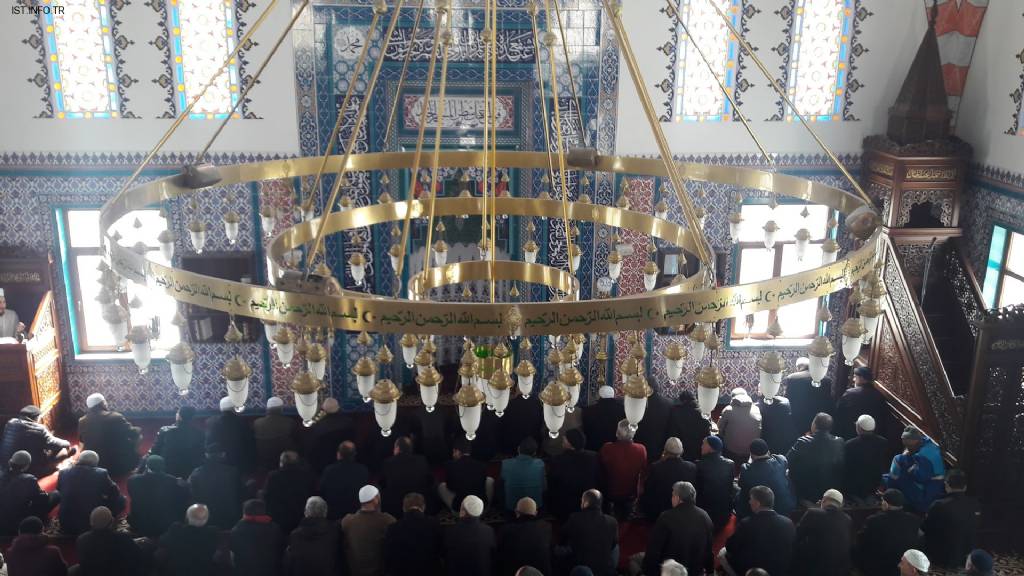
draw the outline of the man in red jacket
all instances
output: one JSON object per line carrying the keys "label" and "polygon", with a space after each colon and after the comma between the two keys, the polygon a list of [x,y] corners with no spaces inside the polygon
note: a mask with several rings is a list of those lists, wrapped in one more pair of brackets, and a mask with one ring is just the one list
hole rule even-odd
{"label": "man in red jacket", "polygon": [[40,576],[65,576],[67,572],[67,566],[58,548],[49,543],[49,537],[43,534],[43,523],[39,518],[31,516],[22,520],[18,527],[18,534],[7,553],[7,565],[8,573],[13,576],[23,575]]}
{"label": "man in red jacket", "polygon": [[639,482],[647,464],[647,452],[644,445],[633,442],[634,431],[630,429],[628,420],[624,419],[618,422],[616,433],[617,441],[605,443],[600,450],[599,457],[602,466],[604,490],[616,516],[621,520],[630,517],[637,495]]}

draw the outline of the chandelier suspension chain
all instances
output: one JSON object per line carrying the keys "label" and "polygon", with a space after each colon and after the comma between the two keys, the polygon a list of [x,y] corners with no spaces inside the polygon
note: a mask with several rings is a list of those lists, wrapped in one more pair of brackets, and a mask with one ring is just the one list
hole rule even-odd
{"label": "chandelier suspension chain", "polygon": [[[490,29],[490,21],[491,1],[487,0],[485,3],[483,56],[484,64],[483,99],[484,115],[482,157],[480,181],[481,181],[482,206],[481,219],[481,238],[480,245],[486,248],[489,244],[489,239],[487,234],[488,194],[488,161],[490,134],[488,127],[490,119],[490,97],[489,86],[491,70],[489,54],[490,46],[488,35],[493,33]],[[488,267],[489,276],[490,280],[490,267]]]}
{"label": "chandelier suspension chain", "polygon": [[[418,135],[417,139],[412,172],[405,200],[406,206],[402,231],[400,248],[395,275],[401,282],[401,277],[404,267],[414,202],[414,196],[418,170],[421,162],[430,99],[431,99],[439,46],[443,26],[436,26],[431,47],[431,56],[429,61],[424,93],[424,103],[421,110]],[[326,221],[322,223],[322,228],[326,225]],[[441,122],[440,117],[437,122]]]}
{"label": "chandelier suspension chain", "polygon": [[[689,232],[694,235],[699,259],[704,267],[706,275],[714,272],[714,262],[694,208],[692,200],[688,195],[660,123],[634,53],[621,21],[621,6],[610,0],[602,0],[611,22],[636,90],[660,152],[661,160],[664,165],[668,177],[683,209]],[[707,276],[705,280],[709,285],[713,280],[713,276]]]}
{"label": "chandelier suspension chain", "polygon": [[689,45],[693,47],[718,85],[724,96],[729,102],[748,134],[754,142],[766,162],[771,168],[775,168],[776,164],[774,158],[769,154],[735,100],[733,95],[725,85],[721,78],[714,70],[700,45],[692,37],[688,27],[671,0],[666,0],[667,14],[673,18],[683,30],[689,40]]}
{"label": "chandelier suspension chain", "polygon": [[583,124],[583,111],[582,104],[577,92],[576,85],[575,76],[572,68],[570,55],[568,49],[567,38],[563,24],[562,15],[558,0],[552,0],[555,13],[560,34],[562,49],[565,58],[571,92],[577,108],[578,123],[583,141],[584,147],[590,147],[589,135]]}
{"label": "chandelier suspension chain", "polygon": [[203,86],[199,93],[195,96],[144,158],[140,164],[122,186],[120,190],[108,203],[117,202],[135,182],[142,172],[190,114],[196,104],[200,101],[207,91],[235,58],[241,49],[247,44],[254,33],[260,28],[275,6],[278,0],[271,0],[257,18],[251,27],[236,44],[218,69],[211,76]]}
{"label": "chandelier suspension chain", "polygon": [[[349,170],[348,164],[351,157],[361,128],[365,120],[372,95],[382,69],[388,47],[399,19],[400,13],[404,0],[397,0],[392,18],[384,37],[379,56],[369,82],[354,125],[346,146],[346,152],[334,181],[330,195],[324,206],[312,247],[307,256],[306,267],[306,276],[312,270],[313,264],[323,244],[323,239],[326,228],[327,218],[323,217],[332,212],[337,201],[342,185]],[[386,10],[386,5],[380,1],[382,15]],[[350,86],[356,84],[354,75],[350,81]],[[339,120],[344,114],[344,108],[339,113]],[[367,36],[367,46],[370,42],[371,37]]]}
{"label": "chandelier suspension chain", "polygon": [[494,273],[496,255],[497,219],[497,193],[498,187],[497,164],[497,86],[498,80],[497,57],[497,15],[498,11],[497,0],[492,0],[491,15],[491,50],[490,54],[491,62],[491,123],[490,127],[491,133],[490,143],[491,147],[491,186],[492,200],[491,207],[489,255],[490,303],[494,303],[496,299]]}
{"label": "chandelier suspension chain", "polygon": [[548,49],[551,84],[551,89],[554,100],[554,115],[560,183],[562,195],[561,199],[562,207],[564,232],[566,241],[566,266],[570,274],[575,274],[572,268],[573,246],[572,233],[569,225],[568,208],[568,188],[564,141],[562,136],[560,108],[557,102],[558,93],[556,51],[553,45],[558,40],[552,30],[550,14],[551,14],[550,0],[545,0],[545,14],[548,30],[545,35],[545,43]]}
{"label": "chandelier suspension chain", "polygon": [[548,163],[549,181],[553,187],[555,175],[554,172],[554,163],[550,131],[550,125],[547,120],[549,117],[546,94],[544,85],[545,83],[542,63],[539,56],[540,50],[540,37],[539,39],[537,16],[538,8],[536,2],[532,1],[528,4],[528,10],[531,15],[533,36],[536,53],[535,60],[538,89],[540,93],[540,97],[542,112],[542,116],[545,120],[542,122],[545,141],[546,146],[545,151],[547,155]]}
{"label": "chandelier suspension chain", "polygon": [[[424,263],[423,270],[430,268],[430,260],[432,245],[433,226],[435,203],[438,193],[436,188],[438,177],[443,123],[440,116],[445,107],[447,83],[447,75],[449,60],[449,48],[452,36],[451,30],[452,22],[450,8],[446,8],[444,12],[446,19],[445,31],[442,35],[441,44],[441,50],[443,51],[440,82],[437,107],[439,117],[435,127],[434,142],[430,182],[430,199],[427,217],[427,234],[424,255]],[[429,291],[424,296],[428,296]]]}
{"label": "chandelier suspension chain", "polygon": [[420,27],[422,14],[424,9],[425,0],[419,0],[413,27],[410,38],[411,38],[409,48],[406,53],[391,108],[389,114],[384,137],[382,141],[385,148],[387,147],[398,106],[406,79],[412,56],[416,38]]}
{"label": "chandelier suspension chain", "polygon": [[737,40],[743,51],[753,59],[757,67],[765,77],[776,93],[780,96],[793,112],[818,145],[848,181],[856,192],[869,206],[873,206],[874,202],[866,193],[860,185],[830,148],[811,127],[805,117],[796,107],[784,89],[779,86],[779,82],[775,79],[749,43],[735,27],[724,12],[713,2],[707,0],[712,6]]}
{"label": "chandelier suspension chain", "polygon": [[256,85],[258,80],[269,64],[305,9],[309,4],[310,0],[303,0],[302,4],[296,9],[288,24],[278,37],[268,54],[264,59],[246,87],[231,108],[229,112],[222,120],[217,129],[204,146],[195,160],[195,164],[201,164],[211,147],[233,117],[237,110],[246,99],[249,93]]}
{"label": "chandelier suspension chain", "polygon": [[[313,181],[307,193],[303,194],[300,187],[299,203],[303,212],[311,210],[317,189],[319,189],[323,174],[336,145],[344,117],[355,88],[356,80],[362,73],[373,35],[379,21],[381,13],[375,9],[367,32],[365,43],[353,68],[349,85],[337,114],[337,118],[328,139],[320,164]],[[358,133],[358,127],[356,127],[353,133]]]}

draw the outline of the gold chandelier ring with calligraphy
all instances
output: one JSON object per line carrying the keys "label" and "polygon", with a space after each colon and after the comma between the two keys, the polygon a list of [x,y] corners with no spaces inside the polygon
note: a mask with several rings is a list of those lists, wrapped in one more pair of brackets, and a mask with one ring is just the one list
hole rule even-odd
{"label": "gold chandelier ring with calligraphy", "polygon": [[[543,285],[555,292],[557,301],[574,301],[578,299],[579,291],[579,280],[574,276],[565,270],[542,264],[503,260],[494,260],[493,277],[495,282],[512,281]],[[466,261],[447,264],[442,267],[432,267],[411,276],[409,282],[409,291],[413,301],[426,300],[425,294],[430,290],[448,285],[477,281],[487,281],[491,261]]]}

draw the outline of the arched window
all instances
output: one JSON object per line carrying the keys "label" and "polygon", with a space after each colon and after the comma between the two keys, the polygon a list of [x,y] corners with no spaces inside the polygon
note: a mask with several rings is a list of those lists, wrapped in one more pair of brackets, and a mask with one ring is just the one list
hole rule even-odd
{"label": "arched window", "polygon": [[[220,67],[237,44],[234,0],[168,0],[168,12],[175,87],[175,99],[179,115],[183,111]],[[219,75],[214,83],[192,109],[190,118],[225,118],[239,98],[239,69],[237,58],[233,58],[226,70]]]}
{"label": "arched window", "polygon": [[[741,0],[679,0],[678,11],[689,32],[689,37],[681,25],[677,26],[676,67],[673,108],[674,121],[713,121],[730,120],[733,110],[714,77],[720,77],[728,90],[733,90],[736,82],[736,64],[738,47],[727,26],[715,9],[716,4],[731,20],[734,26],[740,26]],[[694,44],[698,46],[710,63],[715,75],[703,61]]]}
{"label": "arched window", "polygon": [[[842,120],[843,98],[849,73],[849,57],[855,0],[795,0],[792,39],[787,78],[787,92],[799,112],[811,121]],[[792,110],[786,110],[786,119],[792,121],[795,117]]]}
{"label": "arched window", "polygon": [[118,116],[118,83],[111,26],[110,8],[105,0],[64,0],[57,6],[40,14],[55,114],[57,118],[109,118]]}

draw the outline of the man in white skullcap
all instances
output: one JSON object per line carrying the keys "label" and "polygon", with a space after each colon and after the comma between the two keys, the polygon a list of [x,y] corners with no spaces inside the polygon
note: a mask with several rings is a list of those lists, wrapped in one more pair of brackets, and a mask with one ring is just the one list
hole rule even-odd
{"label": "man in white skullcap", "polygon": [[900,576],[917,576],[923,574],[927,574],[930,567],[930,562],[927,556],[921,551],[914,549],[909,549],[904,554],[899,564],[899,570]]}
{"label": "man in white skullcap", "polygon": [[21,322],[16,311],[7,308],[6,298],[4,290],[0,287],[0,338],[16,338],[18,334],[24,333],[26,329],[25,323]]}
{"label": "man in white skullcap", "polygon": [[858,417],[856,421],[857,436],[847,441],[844,447],[844,481],[843,492],[851,503],[858,506],[874,506],[878,504],[877,491],[882,482],[882,476],[888,469],[892,454],[887,440],[874,432],[877,424],[873,417],[865,414]]}
{"label": "man in white skullcap", "polygon": [[444,537],[445,558],[449,574],[465,574],[470,575],[495,573],[494,561],[496,549],[496,540],[493,528],[479,520],[484,508],[484,501],[475,495],[470,495],[463,498],[459,519],[455,524],[447,528]]}
{"label": "man in white skullcap", "polygon": [[[228,397],[223,397],[219,402],[220,411],[218,415],[208,418],[206,424],[206,445],[218,445],[225,455],[225,463],[238,468],[244,475],[254,470],[256,462],[256,447],[252,427],[241,416],[236,410],[235,403]],[[276,464],[276,455],[274,460]]]}
{"label": "man in white skullcap", "polygon": [[253,429],[256,445],[258,463],[262,470],[272,470],[277,466],[280,455],[285,451],[298,449],[299,424],[297,419],[283,414],[284,403],[281,398],[275,396],[268,399],[266,407],[266,415],[253,421]]}
{"label": "man in white skullcap", "polygon": [[644,490],[638,501],[640,508],[650,521],[656,521],[660,514],[672,507],[672,488],[676,482],[682,481],[696,483],[697,469],[695,463],[682,459],[683,447],[681,440],[676,437],[671,437],[666,440],[661,458],[649,468],[644,485]]}
{"label": "man in white skullcap", "polygon": [[350,576],[376,576],[382,573],[383,567],[384,540],[388,527],[396,522],[395,517],[381,511],[381,499],[379,489],[372,485],[365,485],[359,491],[358,496],[361,508],[355,513],[349,514],[340,521],[344,537],[345,557],[349,565]]}
{"label": "man in white skullcap", "polygon": [[624,407],[622,401],[615,398],[615,392],[612,387],[606,385],[598,389],[599,400],[594,404],[583,409],[583,429],[586,440],[586,449],[598,452],[604,444],[615,441],[615,434],[617,423],[625,417]]}
{"label": "man in white skullcap", "polygon": [[831,574],[850,574],[851,518],[842,510],[845,498],[839,490],[829,489],[823,493],[818,508],[808,508],[797,526],[797,534],[794,546],[793,575],[798,576],[809,576]]}
{"label": "man in white skullcap", "polygon": [[87,413],[80,418],[78,426],[79,437],[85,449],[95,451],[102,460],[104,466],[111,475],[116,477],[131,471],[139,460],[138,445],[141,440],[141,429],[133,426],[121,413],[109,410],[104,395],[94,392],[86,398]]}

